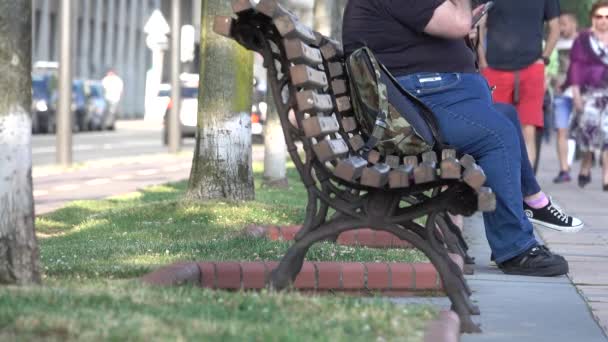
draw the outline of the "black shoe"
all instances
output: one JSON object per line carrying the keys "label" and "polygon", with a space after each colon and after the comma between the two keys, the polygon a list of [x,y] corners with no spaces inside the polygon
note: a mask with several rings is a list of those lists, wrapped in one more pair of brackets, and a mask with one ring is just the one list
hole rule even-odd
{"label": "black shoe", "polygon": [[543,208],[537,209],[531,207],[524,202],[524,213],[534,225],[555,230],[562,232],[573,233],[580,231],[584,227],[584,223],[579,219],[568,215],[549,197],[549,204]]}
{"label": "black shoe", "polygon": [[579,187],[583,188],[588,184],[591,182],[591,175],[585,175],[579,174],[578,179],[578,183]]}
{"label": "black shoe", "polygon": [[608,192],[608,184],[603,184],[603,190],[604,192]]}
{"label": "black shoe", "polygon": [[553,179],[553,183],[558,184],[559,184],[572,181],[568,171],[560,171],[557,177]]}
{"label": "black shoe", "polygon": [[552,253],[547,247],[537,245],[532,247],[523,253],[511,259],[497,265],[505,274],[520,275],[545,277],[558,276],[567,274],[569,270],[568,263],[562,256]]}

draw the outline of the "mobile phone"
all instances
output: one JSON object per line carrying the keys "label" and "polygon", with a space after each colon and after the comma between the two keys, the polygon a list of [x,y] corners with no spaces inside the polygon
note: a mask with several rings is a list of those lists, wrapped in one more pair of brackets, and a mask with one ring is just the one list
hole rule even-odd
{"label": "mobile phone", "polygon": [[472,28],[474,28],[478,25],[480,20],[485,16],[494,5],[494,2],[492,1],[488,1],[484,6],[481,11],[472,18]]}

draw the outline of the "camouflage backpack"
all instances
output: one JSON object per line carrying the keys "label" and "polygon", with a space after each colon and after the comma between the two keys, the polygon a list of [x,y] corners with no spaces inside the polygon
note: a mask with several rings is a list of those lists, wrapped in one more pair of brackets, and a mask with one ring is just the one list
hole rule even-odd
{"label": "camouflage backpack", "polygon": [[422,104],[417,98],[405,91],[384,67],[378,63],[373,54],[366,46],[353,52],[346,60],[346,67],[350,81],[351,99],[356,118],[363,132],[367,137],[364,154],[375,148],[386,154],[394,154],[404,156],[416,155],[433,149],[440,140],[435,119],[429,109]]}

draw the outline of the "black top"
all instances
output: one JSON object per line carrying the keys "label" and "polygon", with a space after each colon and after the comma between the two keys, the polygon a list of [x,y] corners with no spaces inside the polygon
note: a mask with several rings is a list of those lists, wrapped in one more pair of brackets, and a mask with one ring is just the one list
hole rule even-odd
{"label": "black top", "polygon": [[494,0],[495,4],[488,14],[487,23],[487,60],[490,67],[503,70],[515,70],[522,69],[532,64],[537,60],[542,57],[544,22],[560,16],[560,9],[559,0]]}
{"label": "black top", "polygon": [[348,54],[365,44],[374,52],[379,61],[385,65],[393,75],[398,76],[421,72],[476,72],[474,53],[466,45],[464,39],[451,40],[431,36],[423,32],[426,26],[432,17],[435,9],[447,0],[349,0],[344,13],[343,32],[344,51]]}

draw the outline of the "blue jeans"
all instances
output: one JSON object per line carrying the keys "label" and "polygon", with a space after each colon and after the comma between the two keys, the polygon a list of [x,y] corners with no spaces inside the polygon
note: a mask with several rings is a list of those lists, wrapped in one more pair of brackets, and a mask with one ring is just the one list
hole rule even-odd
{"label": "blue jeans", "polygon": [[554,101],[555,124],[555,128],[560,129],[565,129],[569,128],[570,116],[573,110],[573,99],[570,97],[559,95],[560,96],[555,96]]}
{"label": "blue jeans", "polygon": [[521,181],[523,198],[539,193],[541,188],[536,179],[534,170],[530,162],[521,129],[521,125],[516,108],[512,104],[499,103],[495,103],[494,108],[499,112],[506,116],[513,124],[516,129],[520,143],[520,150],[522,158],[521,171]]}
{"label": "blue jeans", "polygon": [[419,73],[398,78],[401,85],[415,95],[431,109],[436,116],[444,142],[456,148],[459,152],[473,155],[488,177],[486,183],[496,194],[497,204],[496,211],[483,214],[487,238],[495,259],[499,263],[517,256],[537,243],[532,226],[523,211],[523,193],[532,194],[540,190],[536,182],[525,151],[517,114],[512,107],[504,105],[494,105],[486,80],[479,74],[449,73]]}

